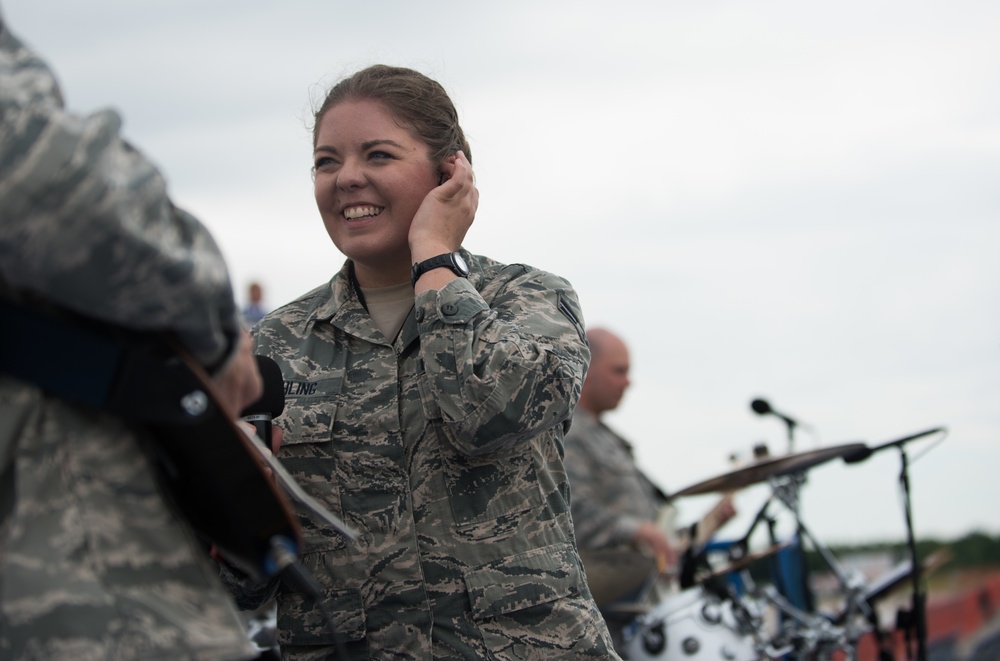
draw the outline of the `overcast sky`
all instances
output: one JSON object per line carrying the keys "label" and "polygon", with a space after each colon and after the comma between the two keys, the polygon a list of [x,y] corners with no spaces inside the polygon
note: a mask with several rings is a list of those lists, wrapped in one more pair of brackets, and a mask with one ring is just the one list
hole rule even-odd
{"label": "overcast sky", "polygon": [[[630,439],[649,474],[671,492],[732,471],[731,454],[746,459],[755,443],[766,442],[775,456],[790,452],[782,421],[752,413],[749,401],[760,396],[801,423],[792,452],[862,441],[873,446],[941,425],[949,431],[906,445],[917,536],[953,537],[977,530],[1000,534],[1000,380],[1000,4],[991,1],[697,2],[344,2],[189,0],[0,0],[10,26],[54,65],[72,109],[87,112],[110,106],[122,112],[126,135],[163,168],[176,203],[194,212],[212,229],[227,256],[240,298],[251,280],[263,282],[268,303],[275,307],[328,280],[344,261],[326,235],[313,203],[310,173],[311,104],[338,78],[376,61],[413,67],[439,80],[453,96],[471,144],[482,200],[465,247],[502,260],[528,263],[570,278],[581,297],[587,323],[616,329],[633,348],[633,386],[609,422]],[[811,468],[801,492],[802,520],[822,543],[904,539],[899,451],[885,451],[858,465],[832,460]],[[725,532],[740,537],[770,492],[763,482],[737,493],[741,515]],[[681,498],[682,518],[694,518],[715,496]]]}

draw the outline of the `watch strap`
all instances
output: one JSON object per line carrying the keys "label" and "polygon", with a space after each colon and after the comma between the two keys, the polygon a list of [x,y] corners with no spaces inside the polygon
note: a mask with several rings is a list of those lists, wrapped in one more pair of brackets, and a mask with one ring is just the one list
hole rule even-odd
{"label": "watch strap", "polygon": [[411,270],[411,282],[414,286],[417,281],[424,273],[437,268],[448,268],[459,277],[467,277],[468,272],[460,268],[459,263],[454,256],[458,253],[445,253],[422,261],[414,265]]}

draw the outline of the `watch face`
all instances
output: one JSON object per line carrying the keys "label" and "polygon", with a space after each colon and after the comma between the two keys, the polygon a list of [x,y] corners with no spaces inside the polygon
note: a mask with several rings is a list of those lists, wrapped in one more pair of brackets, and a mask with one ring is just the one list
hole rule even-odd
{"label": "watch face", "polygon": [[462,273],[467,275],[469,273],[469,269],[467,264],[461,254],[457,253],[453,253],[454,263]]}

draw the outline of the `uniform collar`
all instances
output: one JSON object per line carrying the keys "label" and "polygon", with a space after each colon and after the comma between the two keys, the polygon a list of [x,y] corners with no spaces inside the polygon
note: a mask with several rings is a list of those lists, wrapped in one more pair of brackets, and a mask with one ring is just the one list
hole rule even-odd
{"label": "uniform collar", "polygon": [[[353,336],[376,342],[385,341],[375,327],[366,309],[361,291],[353,275],[353,263],[348,259],[339,271],[317,297],[312,310],[307,314],[302,329],[304,334],[309,332],[310,325],[327,322]],[[405,346],[419,335],[412,310],[401,328],[399,336]]]}

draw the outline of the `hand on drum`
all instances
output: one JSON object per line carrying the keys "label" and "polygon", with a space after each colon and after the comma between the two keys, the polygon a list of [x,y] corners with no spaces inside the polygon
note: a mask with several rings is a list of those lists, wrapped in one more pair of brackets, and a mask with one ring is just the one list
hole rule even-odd
{"label": "hand on drum", "polygon": [[637,529],[633,537],[633,541],[638,547],[649,549],[655,557],[660,574],[666,574],[675,573],[678,565],[678,551],[659,526],[653,522],[643,522]]}

